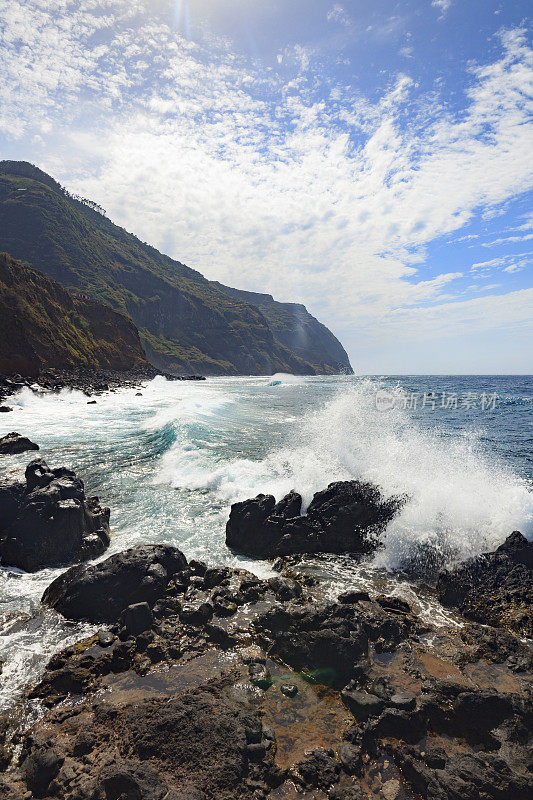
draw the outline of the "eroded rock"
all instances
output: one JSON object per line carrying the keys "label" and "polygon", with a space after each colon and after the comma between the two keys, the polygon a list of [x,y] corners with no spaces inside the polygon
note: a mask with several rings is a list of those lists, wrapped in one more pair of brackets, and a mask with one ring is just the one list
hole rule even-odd
{"label": "eroded rock", "polygon": [[380,534],[402,505],[404,498],[396,497],[385,499],[375,485],[358,481],[343,481],[330,484],[324,491],[316,493],[305,515],[300,515],[302,499],[294,490],[276,504],[273,496],[260,494],[255,498],[232,505],[226,528],[226,543],[230,548],[247,555],[263,558],[272,558],[298,553],[338,553],[351,552],[361,554],[372,552],[377,546]]}
{"label": "eroded rock", "polygon": [[58,577],[44,592],[42,602],[54,608],[69,619],[97,622],[115,622],[127,606],[146,602],[151,608],[158,599],[164,596],[171,576],[187,567],[185,556],[175,547],[159,545],[148,545],[135,547],[112,556],[99,564],[75,566]]}
{"label": "eroded rock", "polygon": [[39,446],[30,440],[30,439],[15,432],[12,432],[0,438],[0,454],[5,455],[19,454],[28,451],[35,451],[39,450]]}
{"label": "eroded rock", "polygon": [[443,605],[457,607],[462,614],[469,619],[489,625],[507,627],[529,638],[533,638],[533,542],[529,542],[516,530],[507,539],[496,551],[478,556],[465,562],[450,570],[441,571],[437,584],[437,594]]}
{"label": "eroded rock", "polygon": [[0,485],[0,557],[2,565],[16,567],[31,572],[48,567],[54,567],[95,557],[104,552],[110,541],[109,521],[110,509],[101,507],[97,497],[86,497],[83,482],[73,471],[63,467],[52,469],[41,459],[36,459],[27,466],[25,473],[25,482],[5,482]]}

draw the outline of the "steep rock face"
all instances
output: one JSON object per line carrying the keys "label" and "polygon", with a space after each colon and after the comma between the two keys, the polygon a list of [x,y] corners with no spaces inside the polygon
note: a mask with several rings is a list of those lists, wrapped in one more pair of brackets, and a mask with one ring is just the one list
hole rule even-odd
{"label": "steep rock face", "polygon": [[234,289],[215,282],[215,285],[231,297],[248,303],[258,308],[267,320],[276,339],[283,345],[301,358],[318,366],[318,371],[323,374],[344,372],[350,375],[353,371],[348,356],[342,345],[330,330],[309,313],[304,305],[295,303],[284,303],[276,301],[271,295]]}
{"label": "steep rock face", "polygon": [[72,295],[56,282],[14,260],[6,253],[0,253],[0,374],[20,374],[37,376],[43,368],[107,368],[119,371],[149,367],[136,329],[131,320],[113,310],[108,306],[95,302],[88,297]]}
{"label": "steep rock face", "polygon": [[164,255],[114,224],[90,205],[71,196],[50,176],[28,163],[0,161],[0,248],[40,270],[69,288],[85,292],[95,299],[131,316],[138,328],[147,356],[157,368],[177,374],[270,374],[279,371],[307,374],[321,373],[325,367],[323,360],[311,361],[277,339],[269,323],[257,306],[230,296],[194,270]]}

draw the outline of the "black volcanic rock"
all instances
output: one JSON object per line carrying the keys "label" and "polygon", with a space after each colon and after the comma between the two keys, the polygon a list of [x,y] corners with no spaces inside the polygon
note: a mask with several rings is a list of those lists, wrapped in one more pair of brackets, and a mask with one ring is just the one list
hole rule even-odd
{"label": "black volcanic rock", "polygon": [[329,683],[340,688],[353,678],[365,672],[367,663],[369,643],[381,651],[392,651],[417,627],[414,617],[405,615],[401,617],[385,610],[377,603],[365,602],[350,604],[340,604],[334,603],[309,606],[292,603],[272,607],[255,620],[255,628],[263,640],[269,644],[269,654],[278,658],[298,671],[305,670],[322,683]]}
{"label": "black volcanic rock", "polygon": [[533,637],[533,542],[528,542],[522,534],[515,530],[496,551],[480,555],[461,564],[450,570],[445,570],[440,573],[437,584],[437,593],[442,605],[456,607],[466,617],[472,620],[494,626],[506,626],[525,636]]}
{"label": "black volcanic rock", "polygon": [[0,454],[7,455],[19,454],[28,451],[35,451],[39,450],[39,446],[26,437],[23,436],[15,432],[11,432],[0,439]]}
{"label": "black volcanic rock", "polygon": [[71,568],[56,579],[44,592],[42,602],[52,607],[69,619],[111,623],[117,621],[123,611],[130,605],[147,602],[151,608],[159,598],[163,597],[171,577],[187,567],[186,558],[180,550],[170,546],[149,545],[135,547],[112,556],[97,565],[79,565]]}
{"label": "black volcanic rock", "polygon": [[352,552],[360,554],[370,553],[377,546],[379,535],[401,506],[404,498],[396,497],[385,500],[376,486],[358,481],[343,481],[330,484],[325,490],[316,493],[305,515],[299,515],[302,500],[299,494],[292,492],[276,504],[273,496],[260,494],[255,498],[232,505],[226,528],[226,543],[228,547],[247,555],[263,558],[270,558],[299,553],[335,553]]}
{"label": "black volcanic rock", "polygon": [[64,467],[52,469],[40,458],[29,463],[25,473],[26,482],[5,482],[0,485],[0,557],[2,565],[20,568],[29,572],[88,559],[100,555],[109,546],[109,509],[101,507],[97,497],[85,497],[83,482],[70,470]]}

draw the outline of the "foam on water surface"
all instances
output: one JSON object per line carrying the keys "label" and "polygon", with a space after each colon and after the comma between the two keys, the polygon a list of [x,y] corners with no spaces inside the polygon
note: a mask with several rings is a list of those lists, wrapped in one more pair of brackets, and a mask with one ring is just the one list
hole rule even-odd
{"label": "foam on water surface", "polygon": [[[495,547],[515,528],[531,536],[533,512],[531,485],[531,383],[510,380],[499,386],[503,404],[490,415],[466,413],[417,416],[403,409],[378,410],[375,391],[396,382],[340,376],[328,378],[304,378],[270,387],[267,377],[209,379],[204,382],[171,382],[158,377],[138,390],[126,389],[99,396],[91,406],[83,393],[64,390],[59,395],[37,394],[26,388],[10,401],[15,410],[0,417],[0,436],[14,429],[39,443],[41,452],[2,457],[2,474],[18,475],[35,455],[45,458],[51,466],[67,465],[85,480],[87,495],[96,494],[111,508],[112,544],[104,557],[139,543],[164,542],[180,547],[188,557],[202,558],[211,563],[245,566],[261,576],[271,574],[270,565],[237,557],[225,548],[224,530],[231,503],[260,493],[273,493],[277,499],[293,488],[302,493],[306,506],[314,494],[333,480],[357,478],[376,482],[385,494],[406,494],[409,500],[385,532],[383,548],[376,557],[376,565],[389,570],[401,567],[421,548],[430,546],[452,561]],[[34,679],[52,653],[83,634],[82,626],[71,625],[55,615],[43,616],[38,604],[43,590],[60,571],[44,571],[32,576],[3,569],[0,573],[0,616],[11,619],[13,614],[28,615],[17,630],[0,629],[0,657],[5,659],[3,689],[8,697]],[[343,562],[331,558],[322,564],[329,586],[339,590],[357,580],[354,572]],[[409,391],[437,379],[400,379]],[[455,378],[442,384],[453,387]]]}

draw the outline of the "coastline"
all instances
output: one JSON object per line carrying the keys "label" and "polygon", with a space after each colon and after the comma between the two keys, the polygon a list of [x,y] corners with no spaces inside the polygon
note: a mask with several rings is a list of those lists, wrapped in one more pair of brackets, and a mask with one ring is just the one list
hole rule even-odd
{"label": "coastline", "polygon": [[[531,683],[531,648],[507,630],[459,618],[457,625],[437,626],[421,620],[408,604],[396,597],[347,591],[334,602],[321,599],[319,584],[293,567],[266,581],[243,569],[219,568],[185,558],[175,548],[146,546],[117,555],[95,567],[79,601],[107,593],[120,597],[133,559],[138,572],[160,576],[159,589],[130,589],[134,602],[111,623],[97,623],[103,605],[83,606],[98,631],[53,657],[39,683],[28,692],[32,724],[26,732],[17,711],[3,723],[3,795],[10,800],[25,797],[28,789],[37,797],[58,798],[248,798],[360,800],[364,798],[455,798],[459,785],[462,798],[527,797],[532,785],[527,766],[528,748],[519,731],[529,724]],[[66,602],[60,578],[45,594],[44,602]],[[73,572],[73,598],[78,578]]]}
{"label": "coastline", "polygon": [[[107,570],[112,582],[95,586],[97,610],[112,597],[122,598],[114,616],[78,623],[72,599],[68,607],[56,589],[45,591],[43,626],[58,620],[71,629],[70,645],[55,649],[47,665],[2,719],[3,793],[11,800],[27,796],[97,800],[110,797],[278,800],[411,800],[416,797],[460,798],[528,796],[532,785],[524,744],[531,706],[531,649],[523,623],[531,609],[531,582],[526,586],[522,551],[530,552],[517,535],[504,551],[475,560],[476,568],[442,577],[439,591],[401,571],[381,573],[367,561],[342,555],[344,590],[340,593],[322,573],[339,570],[341,556],[322,556],[315,550],[247,564],[228,565],[212,542],[204,563],[187,548],[187,560],[170,545],[171,533],[156,541],[145,534],[130,542],[115,504],[121,502],[106,483],[96,488],[112,514],[110,554],[73,570]],[[220,435],[220,421],[225,419],[227,379],[200,403],[195,387],[165,385],[163,394],[124,392],[135,423],[123,436],[139,436],[139,456],[155,506],[168,490],[154,496],[153,461],[145,462],[146,448],[160,439],[162,453],[172,448],[170,420],[204,438],[206,428]],[[87,429],[106,443],[99,457],[108,472],[109,446],[121,450],[121,438],[108,442],[102,424],[126,424],[123,415],[117,417],[114,396],[91,408],[102,416],[85,415],[85,395],[60,403],[47,391],[15,414],[36,431],[57,410],[57,431],[50,440],[50,426],[32,435],[53,469],[75,466],[80,478],[86,478],[93,456],[80,464],[75,449],[65,449],[64,420],[88,416]],[[139,561],[134,581],[126,585],[115,567],[131,545],[137,551],[172,551],[177,568],[150,552]],[[255,381],[249,392],[256,408],[259,390],[271,408],[277,400],[284,429],[288,424],[283,390]],[[209,508],[205,488],[184,492],[184,506],[194,507],[193,525]],[[136,515],[149,530],[160,524],[145,508],[134,503]],[[191,439],[175,455],[186,474]],[[132,447],[128,443],[117,464],[129,471]],[[284,498],[276,492],[279,504],[297,514],[294,495]],[[62,581],[63,569],[43,576],[47,585]],[[298,519],[317,523],[316,504]],[[268,515],[254,531],[260,538],[272,520]],[[20,474],[20,460],[8,462],[14,481]],[[259,472],[257,490],[271,490]],[[299,398],[301,389],[296,384],[286,396]],[[474,593],[456,594],[471,582]],[[14,615],[11,626],[27,624]],[[325,419],[336,419],[328,405]],[[87,390],[100,391],[95,379]],[[377,500],[365,492],[364,503]],[[228,436],[236,438],[233,421]]]}
{"label": "coastline", "polygon": [[67,389],[80,391],[89,396],[101,394],[108,391],[115,391],[121,388],[138,388],[143,381],[151,380],[160,375],[171,381],[204,381],[206,376],[198,375],[179,376],[162,372],[153,367],[141,367],[125,371],[107,370],[103,369],[93,370],[78,369],[74,370],[44,369],[36,376],[24,376],[17,374],[0,376],[0,403],[21,389],[26,387],[52,393]]}

